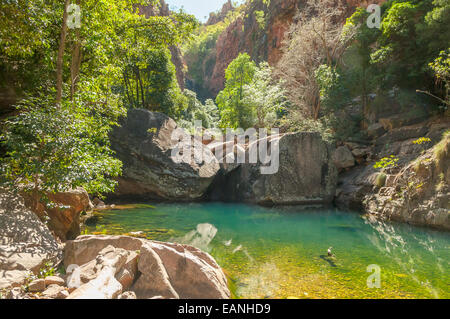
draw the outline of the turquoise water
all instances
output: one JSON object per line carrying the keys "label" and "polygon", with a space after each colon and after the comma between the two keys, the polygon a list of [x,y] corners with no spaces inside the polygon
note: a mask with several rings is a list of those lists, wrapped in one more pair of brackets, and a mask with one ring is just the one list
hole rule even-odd
{"label": "turquoise water", "polygon": [[[224,270],[229,279],[229,286],[236,298],[450,298],[450,274],[449,270],[450,254],[450,235],[444,232],[432,231],[401,224],[386,223],[368,219],[357,214],[339,211],[334,209],[265,208],[241,204],[206,203],[202,204],[157,204],[153,207],[144,205],[128,206],[119,209],[98,213],[98,223],[87,227],[86,233],[131,234],[157,240],[178,242],[194,245],[210,253]],[[380,272],[380,287],[368,288],[367,279],[372,273],[367,271],[368,265],[378,265]],[[335,258],[328,258],[327,249],[332,245]]]}

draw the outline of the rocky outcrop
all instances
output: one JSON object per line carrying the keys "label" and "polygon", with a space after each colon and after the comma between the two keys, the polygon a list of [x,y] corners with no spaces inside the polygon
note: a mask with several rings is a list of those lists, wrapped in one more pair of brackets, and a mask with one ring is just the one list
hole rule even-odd
{"label": "rocky outcrop", "polygon": [[55,265],[62,257],[62,251],[49,230],[39,219],[34,212],[27,209],[22,198],[4,190],[0,190],[0,288],[4,288],[23,284],[30,273],[37,273],[46,262],[51,262]]}
{"label": "rocky outcrop", "polygon": [[379,173],[385,175],[384,181],[375,186],[374,192],[368,194],[363,201],[366,212],[386,219],[404,222],[415,225],[446,229],[450,231],[450,190],[449,186],[450,178],[450,135],[448,135],[436,146],[403,167],[399,172],[385,173]]}
{"label": "rocky outcrop", "polygon": [[228,0],[228,1],[224,3],[221,9],[217,12],[211,12],[208,19],[206,23],[206,25],[213,25],[218,23],[224,20],[229,12],[233,10],[234,8],[232,3],[231,0]]}
{"label": "rocky outcrop", "polygon": [[80,213],[90,210],[92,207],[88,193],[82,188],[77,188],[66,192],[50,193],[47,194],[48,200],[52,203],[51,207],[47,206],[40,201],[40,198],[36,198],[32,195],[28,193],[22,193],[26,206],[33,210],[42,220],[47,220],[47,225],[52,232],[60,239],[64,241],[76,238],[80,233]]}
{"label": "rocky outcrop", "polygon": [[[216,53],[215,64],[210,75],[205,76],[211,80],[208,83],[208,88],[214,97],[224,86],[224,72],[228,65],[232,61],[242,52],[247,52],[256,62],[267,61],[272,65],[276,64],[280,58],[282,45],[285,34],[293,20],[297,10],[304,0],[273,0],[268,3],[268,8],[262,0],[254,1],[248,3],[243,15],[230,24],[223,33],[219,35],[216,46]],[[257,20],[258,13],[264,12],[265,25],[261,25]]]}
{"label": "rocky outcrop", "polygon": [[330,203],[334,196],[337,179],[337,171],[332,159],[332,151],[331,146],[326,144],[318,133],[301,132],[303,133],[288,134],[272,139],[269,143],[277,143],[279,147],[279,168],[277,172],[265,175],[261,173],[261,164],[242,164],[222,165],[222,171],[212,187],[209,197],[213,200],[240,201],[264,205],[325,204]]}
{"label": "rocky outcrop", "polygon": [[[424,122],[411,125],[411,121],[402,119],[397,116],[379,119],[386,127],[379,131],[389,130],[382,135],[373,134],[372,146],[361,149],[368,155],[359,161],[360,165],[340,175],[335,201],[338,207],[362,211],[382,219],[399,221],[421,226],[425,226],[450,230],[450,204],[449,181],[450,176],[448,165],[450,161],[448,148],[450,144],[448,134],[442,139],[444,132],[450,130],[450,123],[448,118],[433,118]],[[393,156],[397,160],[396,164],[383,168],[374,169],[374,164],[381,159]],[[397,120],[410,125],[405,126],[398,124]],[[422,143],[417,141],[421,138],[425,138]]]}
{"label": "rocky outcrop", "polygon": [[[80,265],[81,282],[87,281],[69,295],[69,299],[92,298],[118,298],[126,290],[133,292],[140,299],[157,297],[190,299],[195,298],[230,298],[230,293],[227,287],[227,280],[221,269],[210,255],[196,248],[190,246],[152,241],[124,236],[80,236],[77,240],[66,242],[64,264],[68,267],[72,265]],[[130,274],[132,285],[125,286],[120,280],[124,270],[135,268]]]}
{"label": "rocky outcrop", "polygon": [[[151,199],[181,201],[187,201],[198,200],[202,197],[214,178],[219,169],[219,165],[212,152],[196,139],[191,142],[191,137],[186,133],[181,133],[183,138],[183,145],[179,144],[177,140],[172,140],[172,134],[177,128],[176,123],[170,118],[163,114],[140,109],[133,109],[128,111],[127,119],[121,119],[121,126],[114,128],[110,136],[112,150],[116,152],[117,156],[123,163],[123,174],[118,180],[119,184],[115,192],[112,196],[117,197]],[[185,162],[177,163],[172,156],[172,151],[177,148],[191,148],[193,156],[190,163]],[[194,158],[204,158],[204,163],[197,164]]]}

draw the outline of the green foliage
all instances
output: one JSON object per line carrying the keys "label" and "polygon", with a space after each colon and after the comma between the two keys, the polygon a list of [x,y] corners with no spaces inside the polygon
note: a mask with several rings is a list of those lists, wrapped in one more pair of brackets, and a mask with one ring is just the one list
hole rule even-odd
{"label": "green foliage", "polygon": [[245,110],[250,110],[253,117],[253,126],[257,128],[270,128],[274,126],[278,119],[278,115],[283,111],[286,104],[285,90],[282,87],[281,83],[273,81],[272,70],[267,62],[261,62],[257,68],[251,83],[244,86],[242,102]]}
{"label": "green foliage", "polygon": [[56,274],[57,270],[52,262],[45,262],[43,267],[39,270],[38,277],[39,278],[43,278],[43,279],[49,276],[53,276]]}
{"label": "green foliage", "polygon": [[[28,97],[19,103],[18,115],[4,122],[1,140],[6,152],[6,157],[2,159],[2,181],[15,188],[40,193],[62,191],[82,185],[89,193],[103,193],[112,191],[116,182],[112,179],[120,173],[121,163],[114,158],[109,146],[108,133],[117,122],[118,117],[124,114],[123,104],[132,107],[146,107],[176,116],[184,107],[184,98],[176,82],[174,69],[168,47],[189,40],[198,23],[194,17],[181,11],[167,16],[147,16],[139,14],[138,5],[157,5],[157,0],[84,0],[78,2],[81,8],[80,28],[67,29],[65,41],[61,41],[65,29],[62,24],[65,1],[19,0],[0,2],[0,87],[12,88],[20,97]],[[54,99],[56,83],[55,70],[62,75],[62,101],[56,104]],[[62,61],[62,71],[57,66],[57,61]],[[60,49],[62,54],[62,60],[58,55]]]}
{"label": "green foliage", "polygon": [[203,104],[198,100],[195,92],[185,89],[183,92],[186,100],[187,106],[185,110],[183,111],[181,116],[177,122],[178,122],[180,126],[188,129],[192,129],[194,127],[195,121],[201,121],[202,127],[207,128],[214,128],[218,126],[219,118],[219,113],[218,109],[213,100],[209,99]]}
{"label": "green foliage", "polygon": [[242,14],[242,6],[234,9],[228,12],[224,20],[212,25],[202,25],[195,33],[190,41],[185,41],[182,48],[185,60],[188,67],[187,72],[187,80],[186,87],[197,92],[199,98],[203,101],[209,98],[213,98],[208,86],[208,80],[210,79],[213,72],[216,61],[216,43],[219,36],[224,30]]}
{"label": "green foliage", "polygon": [[244,86],[250,84],[252,81],[257,67],[255,63],[251,60],[249,55],[245,53],[241,53],[237,58],[230,63],[225,72],[225,77],[226,81],[224,90],[219,93],[216,99],[216,102],[219,108],[221,119],[220,126],[224,128],[241,128],[245,129],[252,126],[253,122],[252,110],[243,102],[244,96]]}
{"label": "green foliage", "polygon": [[450,22],[450,4],[448,0],[426,0],[422,1],[409,1],[393,2],[387,7],[382,23],[382,32],[377,41],[380,47],[377,51],[373,52],[372,59],[375,64],[374,70],[378,70],[378,75],[385,85],[391,85],[395,84],[404,87],[433,89],[430,79],[432,75],[429,71],[428,64],[435,59],[439,52],[447,48],[450,41],[448,26]]}
{"label": "green foliage", "polygon": [[375,165],[374,164],[374,168],[378,169],[380,168],[382,169],[394,167],[398,164],[396,163],[400,160],[394,155],[390,155],[392,156],[382,158],[381,160],[377,161]]}
{"label": "green foliage", "polygon": [[145,108],[154,111],[162,112],[170,116],[174,116],[179,113],[182,106],[178,102],[182,93],[178,85],[175,67],[171,61],[171,56],[169,50],[165,48],[148,48],[142,55],[134,59],[130,59],[124,67],[123,76],[124,87],[123,92],[126,107]]}
{"label": "green foliage", "polygon": [[216,101],[220,111],[220,126],[223,128],[241,128],[246,129],[251,127],[262,128],[269,128],[274,126],[283,111],[286,104],[285,90],[282,87],[282,83],[273,80],[272,70],[267,62],[261,62],[258,67],[250,58],[249,54],[243,53],[230,63],[225,72],[226,81],[225,88],[217,96]]}
{"label": "green foliage", "polygon": [[320,101],[322,108],[322,110],[325,114],[338,109],[342,108],[348,101],[348,97],[349,95],[342,83],[341,77],[337,70],[331,66],[323,64],[317,68],[315,72],[316,80],[319,86],[320,92]]}
{"label": "green foliage", "polygon": [[63,102],[60,107],[54,105],[54,101],[46,97],[24,99],[18,107],[19,115],[5,121],[1,137],[2,143],[7,151],[7,156],[1,160],[2,182],[14,188],[30,192],[37,192],[42,195],[48,192],[66,191],[71,188],[82,186],[90,193],[103,193],[112,191],[116,183],[112,178],[118,176],[121,170],[121,162],[113,158],[107,135],[112,123],[116,121],[121,111],[105,113],[103,104],[93,104],[79,100],[72,102]]}
{"label": "green foliage", "polygon": [[413,144],[420,145],[432,142],[430,138],[422,137],[420,138],[413,141]]}
{"label": "green foliage", "polygon": [[446,51],[441,51],[439,55],[433,62],[429,64],[430,68],[434,71],[437,81],[437,85],[443,85],[444,89],[444,99],[441,99],[441,101],[444,105],[441,107],[447,111],[450,107],[450,47]]}
{"label": "green foliage", "polygon": [[259,11],[255,11],[254,13],[256,21],[257,22],[260,29],[263,30],[266,28],[266,20],[264,11],[260,10]]}
{"label": "green foliage", "polygon": [[63,2],[51,0],[46,1],[42,0],[38,1],[22,0],[16,1],[0,1],[0,89],[5,87],[11,90],[11,87],[19,96],[25,91],[30,92],[50,79],[53,75],[51,68],[49,66],[53,65],[54,53],[58,44],[58,39],[57,35],[59,19],[61,18],[63,9]]}

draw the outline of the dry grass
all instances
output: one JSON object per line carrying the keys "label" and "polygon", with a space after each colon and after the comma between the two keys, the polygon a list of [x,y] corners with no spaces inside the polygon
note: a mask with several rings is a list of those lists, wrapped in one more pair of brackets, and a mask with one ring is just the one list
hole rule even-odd
{"label": "dry grass", "polygon": [[446,131],[443,135],[443,139],[434,147],[434,157],[436,162],[436,166],[441,169],[443,168],[443,164],[444,162],[449,160],[450,154],[450,131]]}

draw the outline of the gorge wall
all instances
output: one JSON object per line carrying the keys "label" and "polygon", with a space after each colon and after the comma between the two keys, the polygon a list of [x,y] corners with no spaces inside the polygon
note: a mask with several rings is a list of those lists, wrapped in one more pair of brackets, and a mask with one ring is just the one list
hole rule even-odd
{"label": "gorge wall", "polygon": [[[239,53],[245,52],[249,54],[253,60],[257,62],[266,61],[273,66],[280,60],[282,53],[283,41],[287,32],[294,21],[297,13],[305,4],[307,0],[272,0],[268,1],[258,0],[254,0],[246,3],[242,13],[219,35],[210,60],[213,65],[204,69],[203,78],[209,80],[205,82],[205,89],[209,91],[210,96],[214,97],[224,88],[224,75],[226,67],[237,57]],[[231,2],[225,3],[221,11],[210,15],[207,25],[216,24],[223,20],[231,9]],[[354,12],[354,9],[359,6],[366,6],[371,3],[381,3],[386,0],[346,0],[349,10],[349,15]],[[187,67],[191,67],[190,63],[187,59]],[[190,87],[195,88],[195,84]]]}

